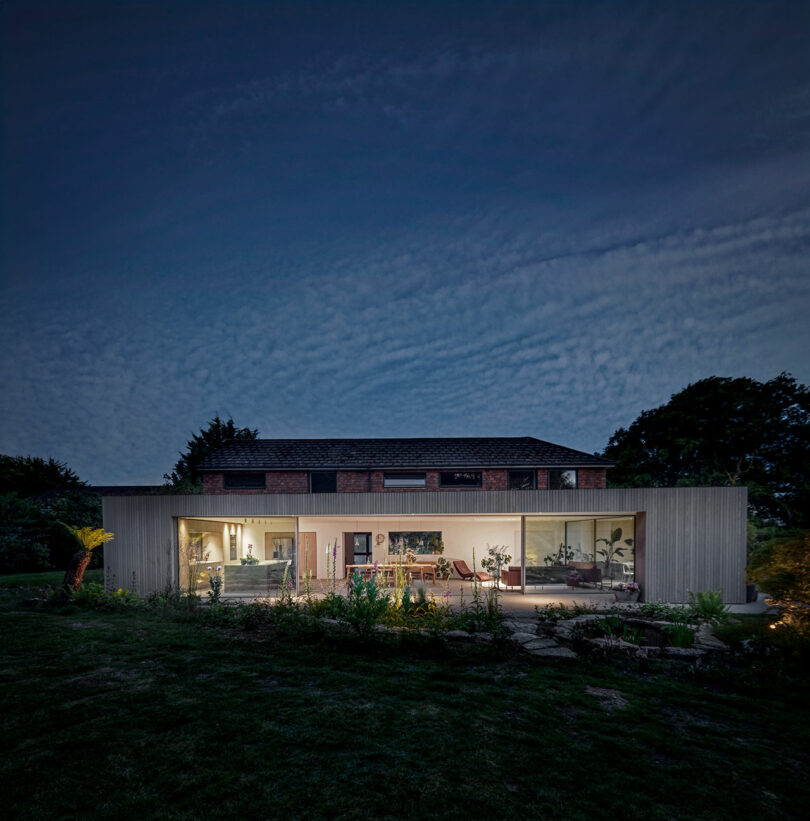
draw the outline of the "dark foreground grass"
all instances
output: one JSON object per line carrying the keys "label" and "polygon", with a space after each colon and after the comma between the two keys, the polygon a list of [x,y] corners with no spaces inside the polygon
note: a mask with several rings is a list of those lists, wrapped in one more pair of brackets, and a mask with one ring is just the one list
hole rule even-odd
{"label": "dark foreground grass", "polygon": [[[484,648],[453,649],[438,643],[366,641],[300,634],[295,638],[209,627],[171,612],[54,610],[26,611],[20,595],[0,593],[0,627],[4,638],[0,690],[2,698],[2,789],[4,818],[369,818],[501,819],[506,818],[784,819],[805,817],[810,796],[806,782],[809,743],[807,691],[795,681],[710,676],[705,680],[663,671],[644,672],[580,660],[534,660]],[[588,686],[615,690],[627,703],[607,703],[587,692]]]}
{"label": "dark foreground grass", "polygon": [[[0,588],[15,588],[51,586],[56,587],[61,585],[65,574],[64,570],[0,575]],[[103,569],[92,569],[85,572],[83,581],[98,583],[103,583]]]}

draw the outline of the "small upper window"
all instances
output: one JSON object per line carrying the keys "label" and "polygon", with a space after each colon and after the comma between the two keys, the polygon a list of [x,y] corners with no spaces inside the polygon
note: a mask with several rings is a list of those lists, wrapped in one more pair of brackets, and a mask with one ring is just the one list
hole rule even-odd
{"label": "small upper window", "polygon": [[515,489],[520,490],[535,489],[536,483],[536,472],[533,470],[513,470],[509,472],[509,481],[508,486],[510,490]]}
{"label": "small upper window", "polygon": [[337,493],[337,471],[322,471],[320,472],[310,472],[310,491],[313,493]]}
{"label": "small upper window", "polygon": [[265,489],[265,475],[262,473],[226,473],[224,476],[223,485],[224,489],[238,490],[247,489]]}
{"label": "small upper window", "polygon": [[458,472],[444,471],[440,473],[440,487],[447,487],[470,488],[477,488],[482,486],[482,474],[480,471],[468,472]]}
{"label": "small upper window", "polygon": [[575,489],[577,486],[577,470],[549,470],[549,489]]}
{"label": "small upper window", "polygon": [[383,479],[383,488],[426,488],[426,473],[385,473]]}

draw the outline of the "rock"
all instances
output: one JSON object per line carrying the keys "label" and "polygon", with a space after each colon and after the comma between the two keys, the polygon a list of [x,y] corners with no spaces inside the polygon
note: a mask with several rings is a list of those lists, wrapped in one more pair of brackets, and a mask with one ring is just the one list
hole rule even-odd
{"label": "rock", "polygon": [[451,630],[445,633],[446,638],[453,639],[469,639],[473,636],[469,632],[462,630]]}
{"label": "rock", "polygon": [[626,652],[631,651],[635,653],[638,649],[638,645],[616,638],[599,637],[599,638],[588,639],[588,643],[595,648],[603,650],[610,650]]}
{"label": "rock", "polygon": [[537,638],[522,645],[523,649],[528,651],[559,646],[556,640],[547,638]]}
{"label": "rock", "polygon": [[719,651],[724,651],[728,650],[728,646],[715,636],[712,626],[708,624],[703,624],[698,629],[695,636],[695,644],[699,647]]}
{"label": "rock", "polygon": [[697,658],[703,656],[705,651],[701,649],[692,647],[688,648],[672,647],[666,647],[662,649],[665,656],[676,658]]}
{"label": "rock", "polygon": [[543,657],[577,658],[577,654],[571,649],[565,647],[555,646],[557,647],[539,648],[526,651],[534,656]]}
{"label": "rock", "polygon": [[517,632],[509,636],[509,640],[523,645],[527,643],[538,639],[538,635],[526,632]]}

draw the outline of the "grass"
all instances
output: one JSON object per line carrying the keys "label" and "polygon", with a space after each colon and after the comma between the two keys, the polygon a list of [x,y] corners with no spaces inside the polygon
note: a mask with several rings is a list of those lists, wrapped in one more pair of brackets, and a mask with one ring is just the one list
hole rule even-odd
{"label": "grass", "polygon": [[[474,646],[455,649],[436,641],[371,640],[239,631],[210,626],[174,611],[53,609],[27,610],[24,591],[0,590],[2,737],[6,753],[0,758],[4,816],[17,819],[128,817],[341,819],[430,817],[440,819],[530,817],[659,819],[804,818],[810,795],[805,776],[810,759],[810,703],[804,678],[786,676],[671,673],[573,660],[535,660],[503,650]],[[594,696],[587,688],[613,690],[620,698]]]}
{"label": "grass", "polygon": [[[56,587],[61,585],[65,574],[64,570],[0,575],[0,588],[29,588],[51,586]],[[103,569],[98,569],[86,570],[84,580],[90,582],[103,583]]]}

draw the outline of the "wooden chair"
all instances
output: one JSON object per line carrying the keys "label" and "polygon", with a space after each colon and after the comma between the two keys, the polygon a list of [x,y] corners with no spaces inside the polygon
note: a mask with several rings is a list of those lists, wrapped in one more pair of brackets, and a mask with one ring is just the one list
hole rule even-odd
{"label": "wooden chair", "polygon": [[421,565],[421,572],[423,581],[427,581],[429,576],[432,583],[435,584],[436,580],[436,572],[435,565],[426,563]]}

